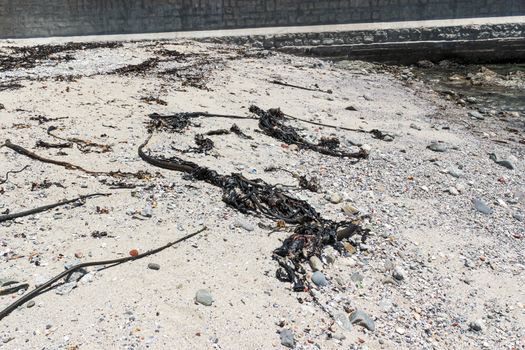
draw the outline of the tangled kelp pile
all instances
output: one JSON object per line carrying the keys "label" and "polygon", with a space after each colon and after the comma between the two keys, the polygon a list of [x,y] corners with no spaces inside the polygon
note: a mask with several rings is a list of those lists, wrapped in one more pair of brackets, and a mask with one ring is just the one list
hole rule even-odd
{"label": "tangled kelp pile", "polygon": [[[248,117],[217,115],[197,112],[162,116],[155,114],[150,115],[149,136],[139,148],[139,156],[148,163],[157,167],[186,173],[186,179],[203,181],[221,188],[223,192],[222,200],[228,205],[243,213],[261,216],[280,222],[295,226],[294,233],[284,241],[282,245],[273,252],[273,257],[280,265],[276,275],[281,281],[292,282],[294,291],[303,291],[310,288],[301,264],[311,257],[321,255],[323,248],[330,245],[341,251],[342,247],[341,239],[359,235],[364,242],[369,230],[362,228],[359,224],[347,221],[337,222],[324,218],[306,201],[295,198],[279,186],[269,184],[260,179],[249,179],[238,173],[227,175],[221,174],[214,170],[183,159],[177,156],[152,155],[145,150],[154,132],[161,130],[181,133],[192,123],[192,119],[200,117],[244,118],[253,119],[255,117]],[[284,123],[284,117],[278,108],[265,111],[253,105],[250,110],[258,116],[259,126],[263,132],[269,136],[289,144],[294,144],[303,149],[307,149],[331,156],[343,158],[364,159],[368,154],[362,149],[358,152],[349,152],[340,148],[338,139],[333,138],[322,140],[317,144],[309,143],[291,126]],[[197,147],[189,149],[194,152],[206,153],[213,148],[213,142],[199,134],[195,138]]]}

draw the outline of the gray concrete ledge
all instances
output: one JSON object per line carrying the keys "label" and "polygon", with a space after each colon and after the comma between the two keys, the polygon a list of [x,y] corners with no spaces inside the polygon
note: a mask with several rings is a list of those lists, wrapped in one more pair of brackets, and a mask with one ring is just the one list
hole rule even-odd
{"label": "gray concrete ledge", "polygon": [[509,16],[505,17],[493,17],[460,19],[413,21],[368,23],[307,26],[273,27],[220,30],[186,31],[131,34],[103,35],[69,36],[15,39],[0,39],[0,44],[19,45],[30,45],[59,44],[69,42],[121,41],[160,40],[189,39],[202,39],[211,38],[234,37],[275,36],[282,35],[308,33],[346,32],[409,29],[474,26],[512,24],[525,24],[525,16]]}

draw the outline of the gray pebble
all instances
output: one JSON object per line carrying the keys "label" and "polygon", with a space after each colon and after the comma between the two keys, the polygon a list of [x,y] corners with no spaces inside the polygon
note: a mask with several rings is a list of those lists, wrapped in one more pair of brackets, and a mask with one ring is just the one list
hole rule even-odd
{"label": "gray pebble", "polygon": [[375,331],[375,323],[374,321],[368,314],[361,310],[356,310],[351,314],[349,319],[352,324],[357,324],[371,331]]}
{"label": "gray pebble", "polygon": [[280,336],[281,344],[286,347],[291,348],[293,348],[295,345],[294,335],[292,330],[288,329],[287,329],[280,331]]}
{"label": "gray pebble", "polygon": [[350,279],[354,282],[358,283],[363,281],[364,277],[358,272],[354,272],[350,277]]}
{"label": "gray pebble", "polygon": [[346,313],[336,313],[333,317],[335,322],[343,329],[349,331],[353,330],[352,329],[352,324],[349,319]]}
{"label": "gray pebble", "polygon": [[77,285],[77,282],[74,281],[74,282],[65,283],[56,288],[55,292],[59,295],[66,295],[70,293]]}
{"label": "gray pebble", "polygon": [[443,143],[432,142],[427,148],[435,152],[446,152],[447,150],[447,146]]}
{"label": "gray pebble", "polygon": [[492,214],[493,210],[483,201],[479,199],[473,199],[472,201],[475,209],[480,212],[487,215]]}
{"label": "gray pebble", "polygon": [[328,285],[328,280],[327,282],[326,278],[322,272],[318,271],[314,272],[311,278],[312,282],[318,286],[324,286]]}
{"label": "gray pebble", "polygon": [[27,308],[31,308],[36,305],[35,301],[31,300],[32,301],[29,301],[26,305]]}
{"label": "gray pebble", "polygon": [[211,294],[208,290],[202,289],[200,290],[198,290],[195,297],[195,300],[199,303],[206,306],[211,306],[213,302],[213,298]]}
{"label": "gray pebble", "polygon": [[405,272],[401,267],[397,266],[398,267],[395,267],[393,272],[392,275],[396,280],[401,281],[405,279]]}
{"label": "gray pebble", "polygon": [[148,268],[154,270],[158,270],[160,269],[160,265],[156,263],[149,263],[148,266]]}
{"label": "gray pebble", "polygon": [[525,221],[525,217],[524,214],[518,212],[514,212],[516,213],[513,213],[513,218],[521,222]]}
{"label": "gray pebble", "polygon": [[469,323],[469,329],[470,329],[477,332],[482,331],[483,325],[482,326],[482,321],[478,320],[474,321]]}
{"label": "gray pebble", "polygon": [[152,217],[152,211],[153,209],[151,203],[147,203],[145,207],[142,209],[141,214],[144,217]]}
{"label": "gray pebble", "polygon": [[460,169],[454,168],[450,168],[447,173],[456,178],[460,178],[464,176],[464,174]]}
{"label": "gray pebble", "polygon": [[472,117],[479,120],[484,120],[485,118],[480,112],[476,111],[471,111],[467,114]]}
{"label": "gray pebble", "polygon": [[505,160],[500,160],[496,161],[497,164],[506,168],[510,170],[513,170],[515,168],[513,163],[509,160],[503,159]]}

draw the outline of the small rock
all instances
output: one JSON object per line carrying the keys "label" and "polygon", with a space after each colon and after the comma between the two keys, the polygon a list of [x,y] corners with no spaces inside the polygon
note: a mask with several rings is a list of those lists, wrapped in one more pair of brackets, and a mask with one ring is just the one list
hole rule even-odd
{"label": "small rock", "polygon": [[299,146],[295,144],[291,144],[291,146],[290,144],[288,148],[290,151],[294,151],[294,152],[299,150]]}
{"label": "small rock", "polygon": [[405,271],[400,267],[398,266],[394,268],[392,275],[396,280],[401,281],[405,279]]}
{"label": "small rock", "polygon": [[198,290],[195,297],[196,302],[206,306],[211,306],[213,302],[213,298],[210,292],[210,291],[203,289],[199,290]]}
{"label": "small rock", "polygon": [[410,123],[410,128],[413,129],[420,131],[421,129],[422,128],[417,125],[413,123],[411,125]]}
{"label": "small rock", "polygon": [[293,331],[289,329],[284,329],[286,330],[281,330],[280,335],[281,345],[282,345],[289,348],[293,348],[295,345],[294,335]]}
{"label": "small rock", "polygon": [[513,218],[521,222],[525,221],[525,217],[524,214],[517,212],[516,212],[512,214]]}
{"label": "small rock", "polygon": [[352,324],[357,324],[371,331],[375,331],[375,323],[371,317],[368,314],[361,310],[356,310],[350,315],[350,319],[349,319]]}
{"label": "small rock", "polygon": [[77,283],[76,281],[72,281],[74,282],[65,283],[57,287],[55,291],[57,295],[66,295],[70,293],[77,285]]}
{"label": "small rock", "polygon": [[342,332],[338,331],[334,332],[336,333],[332,333],[331,337],[334,339],[341,341],[342,341],[346,339],[346,337]]}
{"label": "small rock", "polygon": [[354,282],[359,283],[363,281],[364,277],[358,272],[354,272],[350,277],[350,279]]}
{"label": "small rock", "polygon": [[359,210],[353,206],[349,204],[345,204],[342,208],[342,210],[346,215],[351,216],[352,216],[359,213]]}
{"label": "small rock", "polygon": [[312,282],[318,286],[324,286],[328,285],[328,280],[327,282],[326,278],[322,272],[318,271],[317,271],[313,273],[311,278]]}
{"label": "small rock", "polygon": [[320,259],[316,256],[312,256],[309,260],[310,265],[313,271],[322,271],[323,264],[322,263]]}
{"label": "small rock", "polygon": [[515,157],[511,156],[507,158],[509,159],[499,159],[494,153],[490,153],[489,156],[495,163],[506,168],[510,170],[512,170],[516,167],[514,165],[515,161]]}
{"label": "small rock", "polygon": [[484,120],[485,118],[480,112],[476,111],[469,111],[468,114],[469,116],[478,120]]}
{"label": "small rock", "polygon": [[469,325],[469,329],[473,330],[474,331],[478,332],[482,331],[483,327],[483,324],[481,320],[475,320],[477,321],[470,322]]}
{"label": "small rock", "polygon": [[255,226],[253,225],[249,222],[241,218],[237,218],[234,223],[235,226],[238,227],[242,228],[245,230],[250,232],[255,230]]}
{"label": "small rock", "polygon": [[338,204],[342,202],[343,199],[341,195],[337,193],[329,193],[325,195],[325,199],[329,201],[334,204]]}
{"label": "small rock", "polygon": [[490,215],[493,211],[486,203],[479,199],[473,199],[472,201],[475,209],[480,212],[484,214]]}
{"label": "small rock", "polygon": [[435,152],[446,152],[447,150],[447,146],[443,143],[432,142],[427,148]]}
{"label": "small rock", "polygon": [[355,254],[357,251],[355,247],[350,243],[346,242],[344,242],[343,245],[346,251],[350,254]]}
{"label": "small rock", "polygon": [[336,313],[333,317],[335,321],[343,330],[350,331],[352,330],[352,324],[349,319],[346,313]]}
{"label": "small rock", "polygon": [[456,178],[459,178],[464,176],[464,174],[460,169],[454,168],[450,168],[447,173]]}
{"label": "small rock", "polygon": [[405,334],[405,329],[398,327],[400,328],[396,328],[395,330],[396,332],[397,333],[401,335]]}
{"label": "small rock", "polygon": [[142,209],[141,214],[144,217],[152,217],[152,211],[153,209],[151,203],[147,203],[145,207]]}
{"label": "small rock", "polygon": [[31,308],[35,306],[36,302],[35,304],[35,301],[31,300],[27,303],[26,307],[29,308]]}
{"label": "small rock", "polygon": [[448,190],[448,192],[452,195],[457,196],[455,195],[459,195],[459,191],[454,187],[450,187]]}
{"label": "small rock", "polygon": [[345,109],[345,110],[350,111],[357,111],[357,108],[353,106],[347,106]]}
{"label": "small rock", "polygon": [[148,268],[154,270],[158,270],[160,269],[160,265],[156,263],[149,263],[148,266]]}

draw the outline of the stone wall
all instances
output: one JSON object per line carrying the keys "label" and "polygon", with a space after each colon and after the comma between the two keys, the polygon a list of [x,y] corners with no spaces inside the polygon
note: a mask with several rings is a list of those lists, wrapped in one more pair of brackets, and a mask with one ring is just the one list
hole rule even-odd
{"label": "stone wall", "polygon": [[253,27],[287,26],[395,21],[485,17],[502,16],[525,15],[525,0],[44,0],[0,0],[0,38],[15,37],[56,36],[133,33],[225,29]]}

